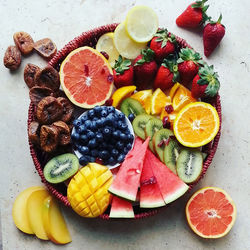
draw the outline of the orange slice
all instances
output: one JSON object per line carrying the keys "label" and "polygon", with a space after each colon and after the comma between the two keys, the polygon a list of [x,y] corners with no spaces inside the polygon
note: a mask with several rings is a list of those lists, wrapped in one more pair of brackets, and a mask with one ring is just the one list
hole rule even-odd
{"label": "orange slice", "polygon": [[220,238],[226,235],[231,229],[236,219],[236,208],[234,203],[230,196],[223,190],[219,188],[215,187],[207,187],[199,190],[190,198],[186,206],[186,217],[189,225],[194,232],[198,235],[204,238]]}
{"label": "orange slice", "polygon": [[173,101],[173,98],[177,90],[181,85],[181,84],[177,82],[178,83],[175,83],[173,87],[170,89],[169,96],[170,96],[172,101]]}
{"label": "orange slice", "polygon": [[172,99],[173,107],[175,111],[179,111],[180,110],[188,104],[194,102],[198,101],[197,100],[191,96],[191,91],[186,88],[182,85],[178,85],[176,90]]}
{"label": "orange slice", "polygon": [[180,111],[176,118],[174,122],[174,133],[177,139],[182,145],[190,147],[199,147],[204,145],[213,140],[217,133],[219,129],[220,125],[219,117],[217,112],[215,108],[211,105],[207,103],[201,102],[196,102],[187,105]]}
{"label": "orange slice", "polygon": [[130,86],[125,86],[120,88],[116,90],[112,96],[113,101],[112,106],[117,107],[119,107],[121,103],[125,98],[130,97],[133,92],[135,91],[136,87],[137,86],[132,85]]}
{"label": "orange slice", "polygon": [[84,46],[86,47],[81,47],[71,52],[65,59],[61,65],[60,70],[60,79],[61,85],[65,93],[72,103],[80,107],[85,108],[91,108],[95,106],[104,104],[106,100],[110,98],[113,88],[113,76],[112,69],[109,63],[104,56],[94,49],[90,47]]}
{"label": "orange slice", "polygon": [[139,101],[141,103],[145,110],[147,114],[150,114],[151,99],[152,95],[152,91],[151,89],[149,90],[143,90],[136,93],[131,96],[131,98],[132,98]]}
{"label": "orange slice", "polygon": [[159,88],[155,90],[151,98],[151,114],[154,115],[159,115],[161,112],[163,107],[164,109],[166,105],[170,105],[171,103],[171,99],[168,95],[167,97],[164,92]]}

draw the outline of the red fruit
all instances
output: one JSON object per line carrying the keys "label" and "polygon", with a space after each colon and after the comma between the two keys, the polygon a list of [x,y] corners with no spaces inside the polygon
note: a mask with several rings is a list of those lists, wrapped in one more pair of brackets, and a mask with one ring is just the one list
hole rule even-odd
{"label": "red fruit", "polygon": [[212,66],[205,65],[205,66],[200,68],[198,73],[193,80],[192,85],[191,93],[193,97],[197,99],[199,98],[210,97],[214,97],[217,93],[219,89],[220,85],[220,83],[218,79],[218,75],[213,69],[213,64]]}
{"label": "red fruit", "polygon": [[155,61],[153,60],[154,56],[154,51],[153,51],[150,49],[144,49],[143,51],[142,49],[142,54],[137,57],[134,62],[134,70],[136,82],[139,88],[143,88],[152,82],[153,82],[154,79],[157,72],[157,69],[158,67]]}
{"label": "red fruit", "polygon": [[115,63],[114,70],[113,68],[114,82],[114,83],[117,89],[118,88],[125,86],[132,85],[133,83],[133,78],[134,74],[132,65],[130,60],[123,60],[121,56],[119,56],[117,61]]}
{"label": "red fruit", "polygon": [[170,54],[174,53],[176,40],[174,35],[169,36],[167,29],[159,29],[152,40],[151,39],[150,47],[155,53],[155,60],[160,63],[162,62],[164,58],[168,56]]}
{"label": "red fruit", "polygon": [[207,24],[204,28],[203,33],[203,37],[204,53],[206,57],[210,56],[210,55],[218,45],[224,36],[225,34],[225,26],[220,23],[222,18],[222,16],[221,14],[217,22],[211,22]]}
{"label": "red fruit", "polygon": [[185,11],[176,19],[176,24],[180,27],[187,28],[191,28],[191,29],[199,27],[202,24],[207,20],[209,19],[209,18],[206,13],[207,8],[208,10],[209,5],[205,6],[204,3],[208,0],[200,0],[202,1],[197,1],[189,5]]}

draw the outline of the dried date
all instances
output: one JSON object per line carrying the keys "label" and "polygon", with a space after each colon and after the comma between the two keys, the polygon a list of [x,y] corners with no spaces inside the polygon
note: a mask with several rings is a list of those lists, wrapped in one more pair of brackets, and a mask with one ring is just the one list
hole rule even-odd
{"label": "dried date", "polygon": [[30,99],[33,104],[38,105],[39,102],[44,98],[48,96],[54,96],[54,93],[50,88],[44,87],[35,86],[30,89],[29,94]]}
{"label": "dried date", "polygon": [[57,101],[62,104],[63,108],[63,110],[62,121],[67,122],[69,122],[71,119],[74,111],[74,107],[69,100],[63,97],[59,97],[58,96]]}
{"label": "dried date", "polygon": [[35,75],[39,72],[41,71],[40,67],[37,66],[33,64],[29,63],[25,66],[24,73],[24,80],[28,87],[31,88],[35,86],[36,84],[35,79]]}
{"label": "dried date", "polygon": [[4,60],[4,65],[5,67],[10,69],[11,70],[15,70],[20,66],[21,62],[21,54],[17,47],[15,46],[9,46],[6,51],[4,57],[3,62]]}
{"label": "dried date", "polygon": [[34,121],[32,122],[31,122],[28,129],[28,133],[29,141],[34,144],[37,145],[41,144],[40,143],[39,132],[40,134],[40,124],[38,122]]}
{"label": "dried date", "polygon": [[32,51],[34,46],[34,42],[31,36],[26,32],[20,31],[22,32],[16,32],[13,36],[14,41],[16,45],[23,55],[28,55]]}
{"label": "dried date", "polygon": [[46,152],[50,153],[56,150],[57,146],[58,146],[59,138],[59,132],[57,128],[53,126],[44,125],[41,127],[40,134],[40,145],[42,150]]}
{"label": "dried date", "polygon": [[54,126],[58,129],[59,133],[59,145],[60,145],[64,146],[69,144],[71,140],[70,133],[70,129],[66,123],[62,121],[58,121],[51,124]]}
{"label": "dried date", "polygon": [[51,59],[56,53],[57,52],[57,48],[55,44],[52,40],[48,38],[45,38],[40,40],[36,42],[35,41],[34,48],[37,52],[40,55],[47,60]]}

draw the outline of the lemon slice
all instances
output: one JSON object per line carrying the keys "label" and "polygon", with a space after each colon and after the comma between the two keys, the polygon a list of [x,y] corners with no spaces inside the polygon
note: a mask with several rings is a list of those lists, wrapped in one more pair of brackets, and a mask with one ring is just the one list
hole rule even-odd
{"label": "lemon slice", "polygon": [[142,43],[150,41],[152,39],[158,28],[158,19],[157,15],[150,7],[146,6],[135,6],[129,11],[126,17],[125,24],[128,35],[135,41],[139,43]]}
{"label": "lemon slice", "polygon": [[116,48],[120,54],[122,56],[129,59],[134,59],[140,54],[141,50],[145,48],[147,43],[138,43],[132,40],[128,35],[125,28],[125,24],[124,22],[120,24],[119,24],[115,30],[114,33],[114,43]]}
{"label": "lemon slice", "polygon": [[109,55],[109,59],[108,60],[111,66],[113,67],[115,63],[115,60],[117,60],[119,56],[119,53],[116,48],[113,41],[114,37],[114,33],[112,32],[108,32],[110,33],[106,33],[100,37],[96,45],[96,48],[99,52],[104,51]]}

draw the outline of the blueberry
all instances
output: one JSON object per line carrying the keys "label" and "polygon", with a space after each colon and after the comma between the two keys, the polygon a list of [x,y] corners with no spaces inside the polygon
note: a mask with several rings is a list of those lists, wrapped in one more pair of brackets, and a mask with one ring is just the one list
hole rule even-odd
{"label": "blueberry", "polygon": [[96,115],[99,115],[101,113],[102,109],[100,106],[95,106],[93,109]]}
{"label": "blueberry", "polygon": [[118,117],[120,120],[124,120],[125,119],[125,115],[123,113],[119,113],[118,116]]}
{"label": "blueberry", "polygon": [[112,149],[111,154],[111,155],[115,157],[118,156],[119,152],[117,149]]}
{"label": "blueberry", "polygon": [[109,146],[108,145],[106,142],[103,142],[101,146],[105,149]]}
{"label": "blueberry", "polygon": [[127,135],[131,134],[130,130],[128,128],[124,131],[123,132]]}
{"label": "blueberry", "polygon": [[134,139],[134,136],[131,134],[130,134],[126,136],[128,137],[127,138],[128,142],[132,143]]}
{"label": "blueberry", "polygon": [[88,154],[89,152],[89,148],[85,146],[80,146],[78,150],[81,154]]}
{"label": "blueberry", "polygon": [[120,141],[119,140],[116,144],[116,148],[119,150],[122,150],[124,147],[124,143]]}
{"label": "blueberry", "polygon": [[128,143],[126,147],[128,150],[132,149],[132,144],[130,143]]}
{"label": "blueberry", "polygon": [[103,151],[99,152],[99,157],[105,160],[109,158],[109,154],[107,150],[101,150]]}
{"label": "blueberry", "polygon": [[90,130],[92,123],[90,120],[86,120],[84,124],[88,130],[89,128]]}
{"label": "blueberry", "polygon": [[80,157],[79,161],[80,165],[84,166],[87,165],[88,161],[87,157],[84,155]]}
{"label": "blueberry", "polygon": [[108,113],[107,110],[103,109],[101,112],[101,116],[103,117],[106,117]]}
{"label": "blueberry", "polygon": [[129,149],[126,147],[124,147],[123,151],[125,155],[129,152]]}
{"label": "blueberry", "polygon": [[83,134],[87,132],[87,129],[85,125],[82,125],[78,127],[77,130],[79,134]]}
{"label": "blueberry", "polygon": [[98,117],[94,117],[92,121],[96,121],[100,119]]}
{"label": "blueberry", "polygon": [[[119,133],[120,131],[119,130],[115,130],[115,132],[114,130],[112,134],[114,138],[119,138]],[[118,133],[118,131],[119,131],[119,132]]]}
{"label": "blueberry", "polygon": [[114,138],[110,138],[109,142],[112,146],[113,148],[114,146],[117,142],[118,139]]}
{"label": "blueberry", "polygon": [[119,119],[117,126],[118,129],[122,129],[122,124],[124,123],[120,120]]}
{"label": "blueberry", "polygon": [[89,163],[90,162],[95,162],[95,157],[88,155],[86,155],[86,157]]}
{"label": "blueberry", "polygon": [[95,137],[95,133],[89,130],[87,133],[87,138],[89,139],[93,139]]}
{"label": "blueberry", "polygon": [[87,135],[84,134],[80,136],[80,141],[83,145],[84,144],[88,142],[88,138]]}
{"label": "blueberry", "polygon": [[112,113],[115,112],[115,108],[112,106],[108,106],[107,109],[108,113]]}
{"label": "blueberry", "polygon": [[131,122],[134,120],[135,116],[133,113],[130,113],[128,116],[128,118],[130,121]]}
{"label": "blueberry", "polygon": [[106,118],[104,124],[107,125],[112,125],[115,119],[113,114],[109,114]]}
{"label": "blueberry", "polygon": [[88,117],[91,119],[93,119],[95,115],[95,111],[92,109],[93,110],[89,110],[88,113]]}
{"label": "blueberry", "polygon": [[96,121],[92,121],[90,128],[92,131],[96,131],[97,130],[97,126]]}
{"label": "blueberry", "polygon": [[79,141],[80,137],[80,135],[76,132],[75,132],[71,135],[71,139],[75,142]]}
{"label": "blueberry", "polygon": [[97,145],[96,139],[94,138],[92,139],[88,142],[89,149],[90,148],[95,148]]}
{"label": "blueberry", "polygon": [[89,115],[85,114],[80,117],[82,118],[80,118],[82,123],[83,123],[88,120],[88,116]]}
{"label": "blueberry", "polygon": [[125,157],[125,155],[124,154],[120,154],[117,159],[118,162],[120,163],[124,161]]}
{"label": "blueberry", "polygon": [[91,149],[91,156],[96,157],[99,155],[99,151],[97,149],[93,149],[92,151]]}
{"label": "blueberry", "polygon": [[114,158],[111,156],[108,160],[108,164],[112,166],[116,164],[114,163],[116,163]]}
{"label": "blueberry", "polygon": [[106,127],[103,129],[103,132],[104,136],[107,136],[111,134],[111,132],[110,128]]}
{"label": "blueberry", "polygon": [[128,126],[126,123],[123,123],[121,126],[121,130],[123,131],[127,130]]}
{"label": "blueberry", "polygon": [[96,123],[97,127],[100,128],[104,126],[104,123],[105,119],[103,118],[101,118],[97,120]]}
{"label": "blueberry", "polygon": [[97,142],[102,142],[103,141],[103,137],[102,133],[98,132],[96,135],[96,138]]}
{"label": "blueberry", "polygon": [[120,140],[124,141],[127,140],[127,136],[123,133],[122,134],[121,132],[119,136]]}
{"label": "blueberry", "polygon": [[77,119],[73,121],[74,128],[75,126],[76,128],[80,126],[82,124],[81,120]]}

